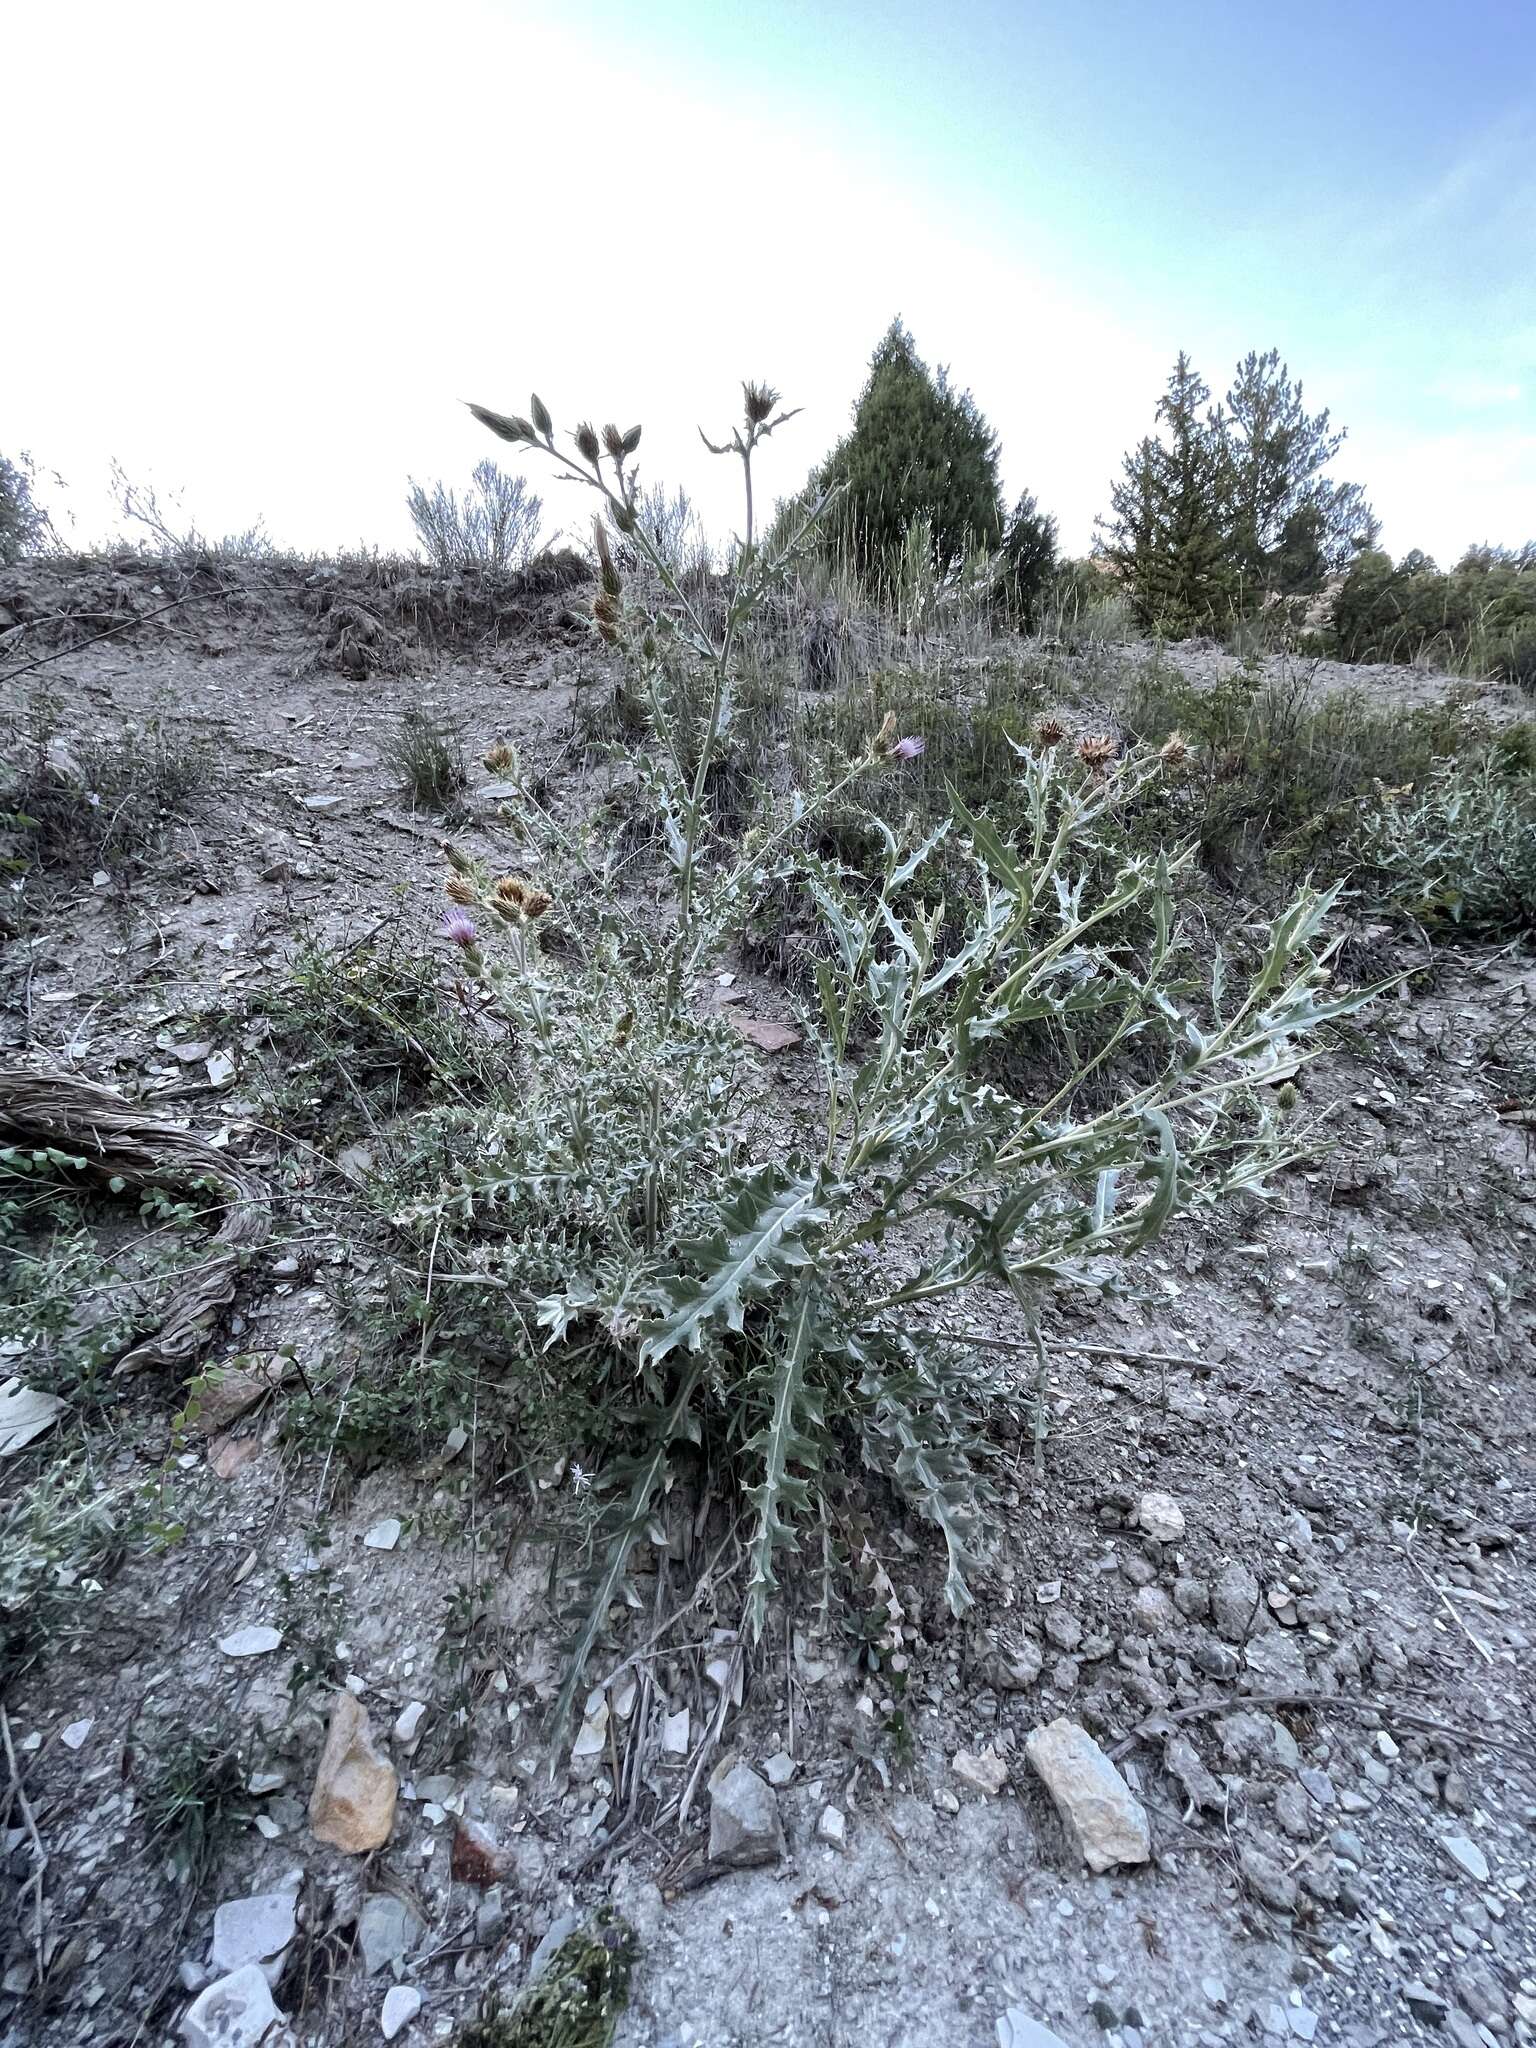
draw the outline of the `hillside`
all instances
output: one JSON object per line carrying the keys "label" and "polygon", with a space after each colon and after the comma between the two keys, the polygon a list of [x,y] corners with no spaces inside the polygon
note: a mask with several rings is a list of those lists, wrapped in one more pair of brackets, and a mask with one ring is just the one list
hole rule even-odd
{"label": "hillside", "polygon": [[[1535,2038],[1536,1688],[1531,1680],[1536,986],[1515,871],[1407,903],[1381,786],[1427,792],[1446,760],[1516,761],[1530,700],[1421,671],[1002,634],[974,615],[898,625],[819,587],[768,595],[743,639],[697,890],[714,907],[746,846],[737,934],[717,959],[700,948],[652,1044],[645,992],[678,924],[672,827],[640,764],[656,746],[634,664],[592,627],[595,584],[574,555],[503,582],[384,563],[50,559],[0,574],[0,698],[10,779],[0,1115],[4,1373],[0,1444],[7,1917],[0,2042],[173,2041],[204,1986],[256,1962],[294,2039],[594,2043],[627,1976],[622,2048],[780,2044],[1088,2043],[1518,2041]],[[1080,1238],[1022,1294],[990,1267],[940,1313],[917,1290],[981,1198],[871,1232],[849,1269],[881,1330],[846,1354],[850,1402],[759,1394],[677,1447],[596,1613],[568,1727],[556,1712],[607,1502],[632,1483],[646,1374],[726,1359],[833,1263],[835,1214],[704,1323],[696,1298],[609,1314],[618,1250],[576,1272],[568,1246],[660,1229],[636,1131],[695,1193],[730,1154],[777,1198],[822,1156],[827,1067],[849,1101],[887,1043],[882,973],[851,973],[842,1061],[827,1053],[815,964],[887,855],[939,831],[952,781],[964,806],[865,954],[914,983],[1006,899],[1036,822],[1093,805],[1071,919],[1128,871],[1177,910],[1161,1007],[1130,896],[1068,954],[1072,990],[1145,976],[1146,1029],[1106,1042],[1070,992],[983,1045],[988,1103],[1056,1104],[1096,1130],[1161,1071],[1156,1029],[1201,1018],[1218,956],[1240,984],[1305,876],[1345,882],[1315,949],[1317,1003],[1247,1083],[1274,1147],[1263,1195],[1216,1187],[1241,1142],[1180,1095],[1173,1165],[1145,1132],[1113,1172],[1169,1215],[1089,1286],[1068,1275]],[[752,1574],[757,1430],[799,1546],[766,1542],[770,1588]],[[1025,1742],[1060,1721],[1091,1737],[1051,1796]],[[686,649],[660,693],[687,761],[700,745]],[[1114,1213],[1089,1144],[1050,1200]],[[561,1170],[521,1166],[533,1123],[560,1111]],[[564,2031],[513,2001],[552,1958]],[[964,1497],[933,1418],[950,1419],[982,1486]],[[590,1280],[597,1309],[549,1315],[552,1290]],[[625,620],[661,601],[621,562]],[[567,1235],[516,1237],[535,1194]],[[937,1364],[902,1348],[931,1321],[950,1341]],[[955,1024],[900,1047],[912,1075]],[[701,585],[691,602],[716,631],[726,596]],[[1038,809],[1007,809],[1030,761]]]}

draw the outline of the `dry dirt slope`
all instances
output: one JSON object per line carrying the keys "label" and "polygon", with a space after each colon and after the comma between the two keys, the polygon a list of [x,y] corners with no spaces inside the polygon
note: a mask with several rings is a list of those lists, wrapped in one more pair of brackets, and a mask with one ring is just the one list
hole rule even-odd
{"label": "dry dirt slope", "polygon": [[[1044,1475],[1014,1446],[1005,1520],[976,1627],[947,1620],[926,1546],[884,1529],[873,1545],[902,1620],[903,1697],[806,1601],[755,1665],[738,1713],[708,1674],[733,1613],[704,1600],[654,1652],[642,1616],[606,1700],[613,1741],[546,1781],[536,1737],[559,1654],[535,1512],[496,1557],[467,1669],[453,1620],[480,1509],[461,1459],[350,1476],[282,1430],[286,1393],[174,1453],[175,1377],[136,1380],[93,1439],[102,1484],[142,1481],[176,1456],[186,1538],[114,1577],[81,1636],[20,1677],[5,1705],[16,1754],[4,1843],[13,1904],[0,2032],[5,2043],[170,2040],[208,1967],[215,1907],[296,1884],[295,1927],[274,1993],[300,2040],[370,2041],[392,1982],[422,1995],[403,2040],[449,2037],[493,1982],[515,1991],[539,1942],[569,1914],[612,1902],[639,1938],[624,2044],[990,2044],[1041,2020],[1072,2044],[1295,2040],[1506,2044],[1536,2037],[1536,1696],[1529,1550],[1535,1510],[1530,1285],[1536,1200],[1528,1128],[1509,1114],[1534,987],[1526,959],[1460,953],[1374,1016],[1371,1032],[1312,1071],[1309,1106],[1332,1111],[1333,1150],[1287,1180],[1282,1206],[1169,1238],[1144,1275],[1152,1308],[1060,1323]],[[281,973],[302,928],[338,939],[390,919],[429,945],[441,904],[435,827],[390,787],[380,757],[400,709],[425,700],[461,730],[470,756],[508,734],[578,802],[571,705],[601,679],[557,592],[474,656],[442,650],[424,674],[352,678],[316,663],[328,633],[313,597],[259,592],[197,604],[50,666],[66,745],[112,718],[154,711],[214,749],[216,779],[143,860],[45,882],[6,960],[7,1054],[141,1091],[268,1174],[281,1143],[265,1125],[261,1035],[239,1024],[244,993]],[[292,1344],[320,1385],[352,1369],[347,1177],[322,1156],[313,1186],[338,1206],[331,1238],[282,1219],[210,1345],[213,1359]],[[1029,1731],[1063,1715],[1093,1730],[1150,1816],[1151,1862],[1093,1878],[1023,1757]],[[388,1842],[361,1858],[317,1841],[306,1815],[333,1681],[357,1695],[403,1784]],[[147,1813],[177,1741],[205,1727],[237,1731],[244,1790],[201,1892],[178,1883]],[[734,1756],[775,1768],[783,1857],[723,1876],[701,1858],[709,1792],[694,1772]],[[1184,1528],[1162,1540],[1134,1524],[1148,1490],[1172,1497]],[[155,600],[129,570],[80,610]],[[263,1626],[283,1632],[276,1650],[239,1658],[216,1646]],[[465,836],[490,850],[505,843],[489,797]],[[776,1068],[791,1113],[799,1080],[791,1057]],[[324,1671],[291,1687],[318,1643]],[[664,1745],[686,1707],[687,1749]],[[34,1827],[49,1861],[34,1890]]]}

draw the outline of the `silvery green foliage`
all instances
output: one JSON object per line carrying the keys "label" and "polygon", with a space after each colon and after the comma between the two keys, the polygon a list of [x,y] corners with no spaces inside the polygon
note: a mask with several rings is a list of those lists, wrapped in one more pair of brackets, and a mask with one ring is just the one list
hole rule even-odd
{"label": "silvery green foliage", "polygon": [[1445,921],[1493,938],[1536,927],[1536,805],[1529,780],[1501,773],[1487,761],[1470,764],[1453,759],[1420,787],[1383,791],[1366,807],[1358,839],[1359,890],[1368,900],[1431,923]]}
{"label": "silvery green foliage", "polygon": [[[1270,1087],[1293,1071],[1310,1032],[1365,1000],[1329,994],[1324,922],[1333,896],[1308,893],[1245,950],[1247,969],[1197,972],[1179,937],[1174,886],[1182,858],[1115,856],[1103,827],[1165,769],[1158,756],[1020,754],[1026,827],[1012,844],[962,805],[923,845],[903,846],[886,828],[882,872],[854,878],[792,847],[815,793],[729,859],[710,841],[704,796],[710,754],[730,697],[736,639],[767,584],[760,561],[745,549],[718,639],[677,589],[670,620],[630,617],[599,529],[598,631],[626,649],[651,709],[653,744],[642,770],[675,874],[676,917],[657,943],[636,934],[568,970],[540,955],[536,929],[461,861],[457,901],[479,903],[511,945],[458,939],[521,1048],[517,1113],[488,1132],[467,1124],[462,1168],[412,1214],[421,1232],[497,1216],[481,1270],[507,1292],[536,1292],[542,1354],[626,1423],[631,1452],[603,1475],[611,1501],[561,1703],[569,1711],[636,1544],[650,1535],[685,1443],[698,1444],[738,1488],[748,1526],[748,1627],[759,1633],[783,1565],[815,1523],[830,1526],[849,1473],[873,1475],[936,1528],[946,1548],[948,1604],[964,1612],[987,1507],[988,1419],[1029,1407],[1027,1390],[943,1329],[949,1299],[983,1284],[1007,1291],[1034,1329],[1041,1292],[1062,1282],[1099,1287],[1180,1213],[1265,1189],[1265,1176],[1291,1155]],[[822,927],[813,1033],[824,1085],[820,1111],[786,1147],[750,1145],[739,1059],[689,1001],[700,974],[749,907],[754,887],[791,860]],[[994,1081],[990,1051],[1045,1019],[1065,1031],[1093,1021],[1093,1049],[1048,1100],[1025,1100]],[[628,462],[638,435],[580,429],[569,470],[602,491],[615,525],[648,551]],[[686,643],[710,680],[701,753],[689,759],[671,722],[661,643]],[[504,437],[555,452],[547,413],[535,402],[532,422],[482,414]],[[825,794],[917,750],[888,733]],[[1100,1109],[1082,1107],[1085,1080],[1103,1090],[1134,1043],[1138,1076]],[[950,900],[933,900],[941,847]],[[617,931],[625,912],[611,891],[606,921]],[[528,794],[530,830],[551,826]]]}

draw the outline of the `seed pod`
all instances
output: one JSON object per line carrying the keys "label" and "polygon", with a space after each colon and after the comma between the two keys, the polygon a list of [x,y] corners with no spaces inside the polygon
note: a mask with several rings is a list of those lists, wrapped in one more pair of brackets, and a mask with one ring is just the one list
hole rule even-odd
{"label": "seed pod", "polygon": [[468,406],[475,418],[501,438],[514,443],[529,442],[534,439],[533,431],[528,421],[519,416],[504,415],[472,403]]}

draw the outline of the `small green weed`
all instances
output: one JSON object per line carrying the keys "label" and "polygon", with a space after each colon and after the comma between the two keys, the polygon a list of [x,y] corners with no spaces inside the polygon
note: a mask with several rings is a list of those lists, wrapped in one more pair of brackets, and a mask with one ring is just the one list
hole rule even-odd
{"label": "small green weed", "polygon": [[198,1729],[178,1739],[162,1756],[142,1796],[141,1814],[150,1846],[168,1861],[176,1880],[198,1895],[222,1848],[247,1810],[249,1765],[236,1738],[227,1727]]}
{"label": "small green weed", "polygon": [[398,729],[383,749],[384,764],[406,788],[414,804],[426,809],[441,810],[450,807],[468,785],[468,769],[459,736],[425,711],[411,710],[404,713]]}
{"label": "small green weed", "polygon": [[636,1940],[627,1922],[605,1907],[586,1926],[567,1938],[536,1985],[524,1991],[510,2009],[502,2009],[494,1996],[456,2038],[456,2048],[610,2048],[619,2019],[628,2003],[630,1981],[637,1954]]}

